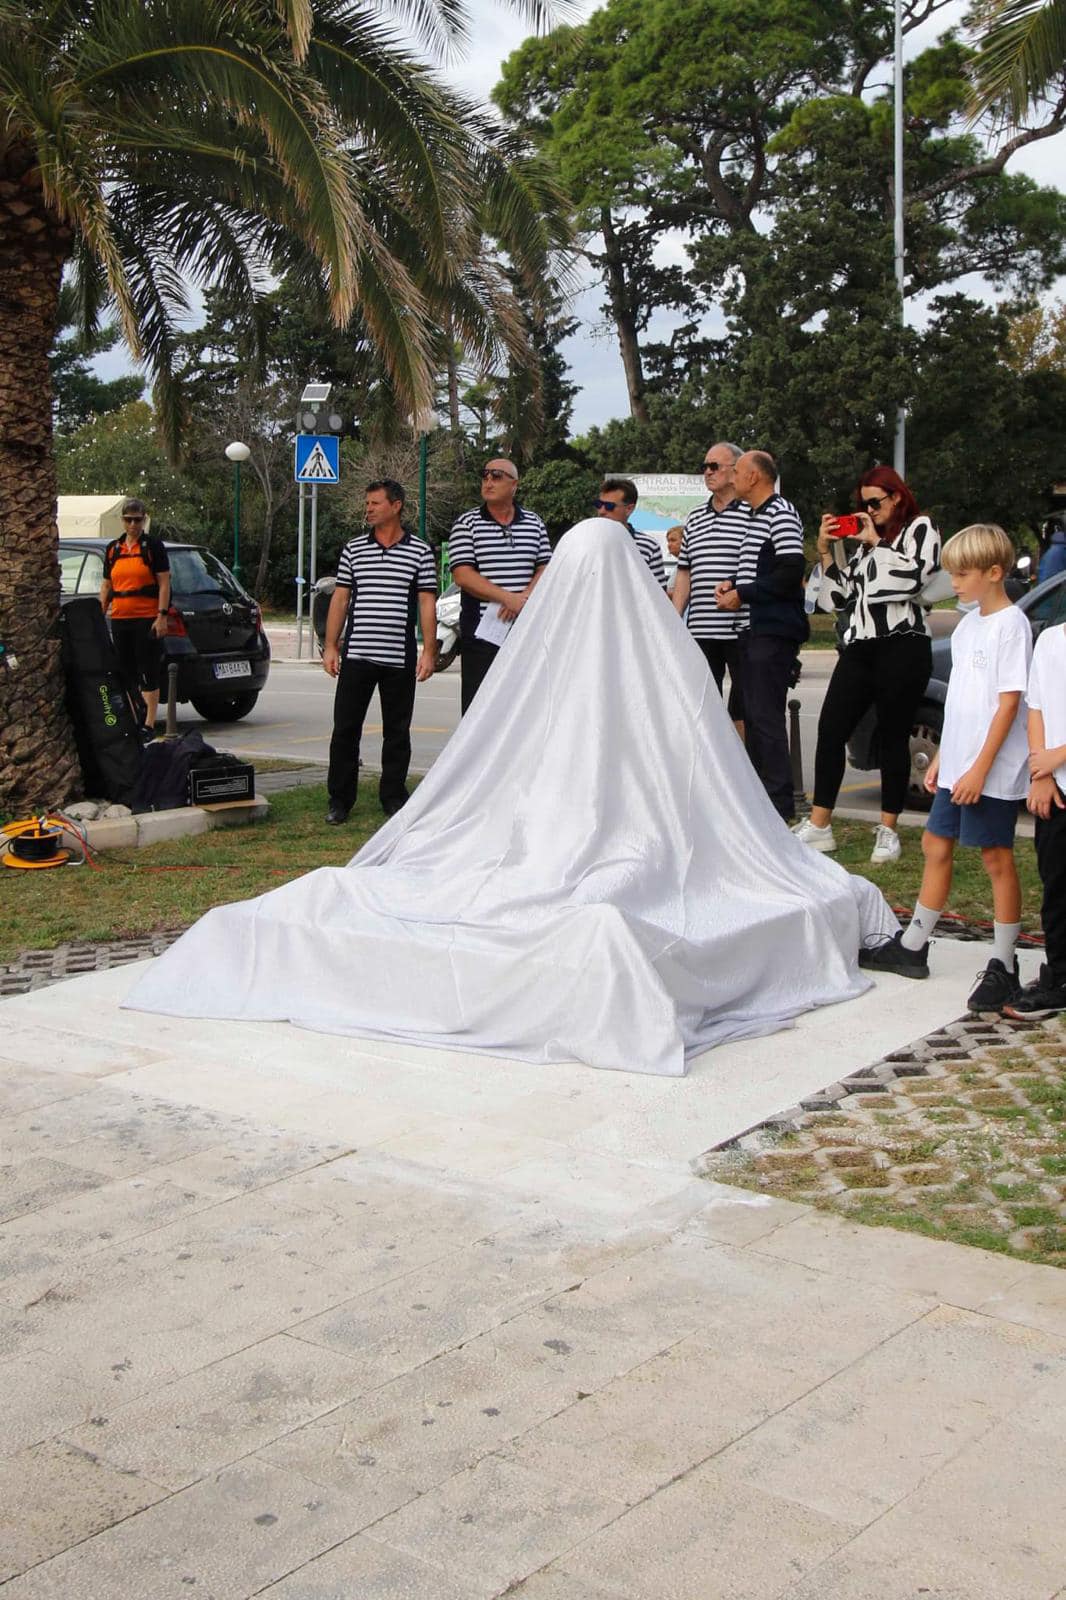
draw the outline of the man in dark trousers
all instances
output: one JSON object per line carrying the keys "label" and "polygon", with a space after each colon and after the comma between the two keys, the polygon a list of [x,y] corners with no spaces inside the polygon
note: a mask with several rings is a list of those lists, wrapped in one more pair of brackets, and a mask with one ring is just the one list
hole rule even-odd
{"label": "man in dark trousers", "polygon": [[803,577],[805,564],[802,524],[795,507],[776,491],[777,467],[772,455],[755,449],[741,455],[733,472],[736,497],[750,506],[750,521],[738,556],[736,578],[719,582],[716,592],[717,604],[726,611],[748,607],[748,621],[738,637],[746,738],[750,758],[775,808],[786,822],[795,819],[794,790],[786,725],[788,689],[798,677],[798,651],[810,631],[804,607]]}
{"label": "man in dark trousers", "polygon": [[727,610],[716,605],[718,583],[735,578],[740,552],[750,521],[749,508],[737,498],[734,486],[735,465],[743,453],[736,445],[721,440],[708,447],[702,465],[704,481],[710,492],[706,504],[690,512],[684,525],[672,599],[704,655],[718,689],[722,694],[727,667],[730,677],[728,712],[743,735],[743,703],[740,682],[738,635],[748,623],[747,609]]}
{"label": "man in dark trousers", "polygon": [[110,606],[112,637],[123,678],[135,704],[138,691],[145,704],[147,730],[153,730],[158,709],[161,665],[161,641],[166,633],[171,587],[169,561],[163,541],[146,534],[147,513],[143,500],[129,497],[122,506],[123,536],[109,543],[104,554],[104,572],[99,597],[105,616]]}
{"label": "man in dark trousers", "polygon": [[[361,733],[372,694],[378,689],[382,716],[382,767],[378,794],[383,811],[392,816],[408,798],[406,783],[411,757],[410,727],[417,683],[433,676],[436,656],[436,565],[431,547],[402,526],[401,517],[405,496],[400,484],[384,478],[367,486],[365,516],[367,531],[345,544],[338,565],[337,582],[326,620],[323,667],[337,682],[327,784],[329,800],[326,822],[339,825],[346,820],[356,797]],[[415,633],[416,611],[424,642],[418,654]]]}
{"label": "man in dark trousers", "polygon": [[462,594],[460,622],[461,654],[461,710],[465,714],[498,652],[499,645],[477,635],[486,611],[498,611],[500,623],[512,623],[524,606],[551,556],[547,531],[541,518],[517,502],[518,474],[513,463],[503,458],[490,461],[481,473],[482,503],[457,517],[448,540],[452,575]]}

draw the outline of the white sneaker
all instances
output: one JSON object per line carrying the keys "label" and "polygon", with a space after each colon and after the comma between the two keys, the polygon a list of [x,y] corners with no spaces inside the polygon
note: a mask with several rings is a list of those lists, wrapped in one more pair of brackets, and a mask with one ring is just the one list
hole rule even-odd
{"label": "white sneaker", "polygon": [[874,848],[870,858],[871,863],[881,865],[897,860],[901,854],[901,845],[899,837],[895,830],[883,824],[877,826]]}
{"label": "white sneaker", "polygon": [[808,817],[792,826],[791,830],[800,841],[823,853],[834,853],[837,847],[831,825],[820,827],[814,826]]}

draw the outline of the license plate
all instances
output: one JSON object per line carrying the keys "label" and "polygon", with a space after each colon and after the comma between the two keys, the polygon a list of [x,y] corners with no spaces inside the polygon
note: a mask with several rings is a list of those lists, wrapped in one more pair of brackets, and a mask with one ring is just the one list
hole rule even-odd
{"label": "license plate", "polygon": [[214,664],[214,674],[216,679],[237,678],[251,677],[251,664],[246,660],[219,662]]}

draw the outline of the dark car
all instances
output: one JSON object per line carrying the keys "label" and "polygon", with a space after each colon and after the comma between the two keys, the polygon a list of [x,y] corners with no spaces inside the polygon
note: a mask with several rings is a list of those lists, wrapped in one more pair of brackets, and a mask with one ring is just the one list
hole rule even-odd
{"label": "dark car", "polygon": [[[180,702],[191,702],[196,711],[208,721],[235,721],[251,712],[268,677],[271,650],[262,626],[260,606],[241,586],[225,564],[202,546],[165,541],[171,572],[171,598],[160,685],[161,698],[165,703],[168,689],[167,667],[172,661],[178,664],[177,694]],[[61,603],[76,596],[98,595],[103,575],[103,558],[109,541],[102,538],[60,539]]]}
{"label": "dark car", "polygon": [[[917,809],[928,809],[932,799],[923,787],[925,774],[939,747],[943,723],[943,714],[951,668],[951,640],[949,635],[934,639],[932,649],[932,671],[923,699],[916,714],[910,741],[911,769],[908,793],[908,804]],[[1045,627],[1066,621],[1066,573],[1060,573],[1027,592],[1014,603],[1030,618],[1034,640]],[[850,765],[860,770],[876,770],[880,764],[880,751],[875,712],[871,711],[859,723],[847,747]]]}

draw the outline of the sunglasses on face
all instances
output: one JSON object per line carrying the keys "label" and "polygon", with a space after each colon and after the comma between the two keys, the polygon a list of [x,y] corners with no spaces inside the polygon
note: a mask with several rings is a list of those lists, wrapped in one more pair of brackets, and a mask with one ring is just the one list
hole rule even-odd
{"label": "sunglasses on face", "polygon": [[623,502],[616,502],[598,498],[593,501],[594,507],[599,510],[612,511],[618,509]]}
{"label": "sunglasses on face", "polygon": [[123,514],[122,519],[124,523],[139,524],[143,524],[146,518],[142,515],[131,515]]}
{"label": "sunglasses on face", "polygon": [[514,475],[500,469],[486,468],[481,471],[481,480],[490,479],[495,482],[503,480],[512,481],[517,481]]}
{"label": "sunglasses on face", "polygon": [[705,473],[710,472],[715,472],[721,469],[722,464],[711,461],[707,461],[702,464],[701,470]]}
{"label": "sunglasses on face", "polygon": [[860,500],[861,508],[865,511],[870,512],[874,512],[887,502],[889,496],[882,496],[873,498]]}

